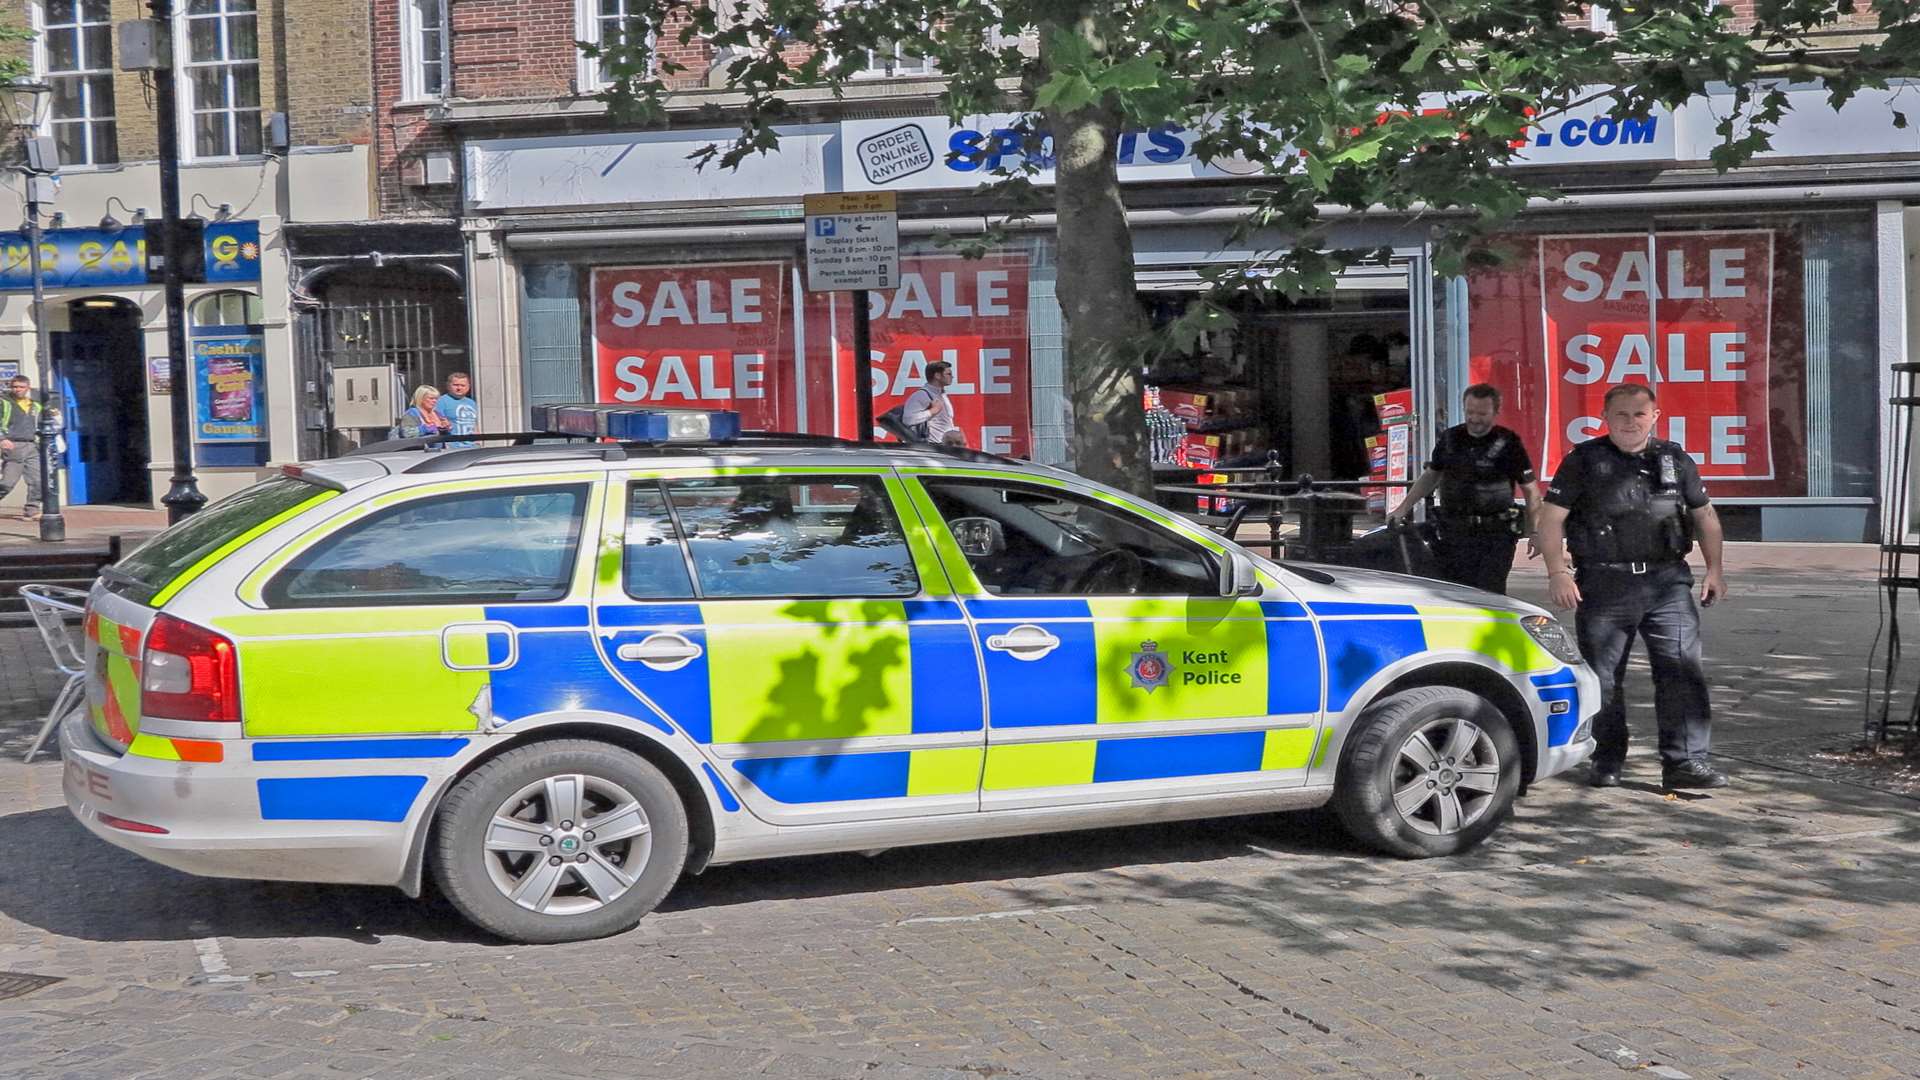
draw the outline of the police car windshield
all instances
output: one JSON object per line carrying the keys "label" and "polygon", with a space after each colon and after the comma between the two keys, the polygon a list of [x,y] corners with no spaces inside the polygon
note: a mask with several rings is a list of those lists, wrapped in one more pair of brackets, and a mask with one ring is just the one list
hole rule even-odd
{"label": "police car windshield", "polygon": [[228,542],[267,521],[311,499],[328,494],[328,490],[290,477],[276,477],[220,500],[157,535],[102,573],[110,591],[145,605],[168,584]]}

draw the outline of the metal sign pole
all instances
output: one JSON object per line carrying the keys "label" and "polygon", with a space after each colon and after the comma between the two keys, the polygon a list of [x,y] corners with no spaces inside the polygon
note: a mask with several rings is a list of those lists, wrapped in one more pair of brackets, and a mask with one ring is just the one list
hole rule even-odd
{"label": "metal sign pole", "polygon": [[874,441],[874,427],[868,289],[851,290],[853,305],[853,337],[856,416],[859,443],[870,443]]}

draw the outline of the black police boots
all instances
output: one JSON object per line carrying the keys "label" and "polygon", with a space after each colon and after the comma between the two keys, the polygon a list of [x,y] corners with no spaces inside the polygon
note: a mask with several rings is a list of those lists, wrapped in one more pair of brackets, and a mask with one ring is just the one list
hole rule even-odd
{"label": "black police boots", "polygon": [[1663,787],[1670,789],[1715,789],[1729,786],[1728,778],[1704,762],[1690,761],[1683,765],[1663,770]]}

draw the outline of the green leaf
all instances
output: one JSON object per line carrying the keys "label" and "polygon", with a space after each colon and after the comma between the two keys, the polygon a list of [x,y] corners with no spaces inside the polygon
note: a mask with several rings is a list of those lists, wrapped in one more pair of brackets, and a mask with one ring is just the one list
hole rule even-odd
{"label": "green leaf", "polygon": [[1071,112],[1089,104],[1097,97],[1098,92],[1090,81],[1079,72],[1061,72],[1053,77],[1036,95],[1036,105],[1041,109],[1052,108],[1065,112]]}
{"label": "green leaf", "polygon": [[1160,84],[1162,74],[1159,57],[1149,55],[1136,57],[1102,71],[1093,82],[1102,91],[1148,90]]}

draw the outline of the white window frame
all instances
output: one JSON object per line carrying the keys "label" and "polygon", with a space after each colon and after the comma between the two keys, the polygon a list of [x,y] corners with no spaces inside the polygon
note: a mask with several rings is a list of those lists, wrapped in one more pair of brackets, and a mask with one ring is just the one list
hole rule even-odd
{"label": "white window frame", "polygon": [[[451,56],[451,16],[448,0],[398,0],[402,64],[402,103],[438,102],[450,96],[452,67]],[[421,38],[425,29],[420,20],[421,8],[432,8],[438,14],[440,43],[432,60],[440,66],[440,89],[431,93],[426,87],[425,66],[428,60]]]}
{"label": "white window frame", "polygon": [[[87,159],[83,162],[61,162],[62,167],[84,168],[119,164],[117,118],[117,105],[112,102],[106,116],[94,113],[95,101],[90,81],[83,81],[81,93],[85,102],[83,118]],[[102,74],[111,78],[114,74],[111,57],[107,68],[78,68],[71,71],[53,72],[50,68],[50,58],[46,45],[47,24],[45,13],[45,0],[35,0],[28,6],[34,37],[32,52],[33,71],[39,80],[49,84],[56,78],[78,77],[86,80]],[[114,130],[116,151],[112,161],[101,161],[94,143],[93,123],[110,122]],[[59,25],[78,27],[105,25],[112,28],[111,10],[106,23],[89,23],[84,20],[84,0],[75,0],[75,23]],[[38,134],[51,136],[55,134],[54,125],[55,118],[50,105],[47,119],[38,130]],[[76,43],[77,53],[83,63],[85,58],[85,44],[82,36]]]}
{"label": "white window frame", "polygon": [[[575,35],[577,41],[598,45],[602,43],[602,17],[600,13],[601,0],[575,0]],[[580,93],[590,93],[605,89],[606,85],[601,76],[598,60],[577,51],[576,83]],[[648,70],[653,70],[656,40],[650,36],[648,43]],[[622,0],[622,9],[625,10],[626,2]]]}
{"label": "white window frame", "polygon": [[257,124],[264,124],[267,112],[267,75],[258,56],[249,61],[222,60],[196,63],[191,60],[190,19],[219,19],[222,25],[222,53],[227,52],[225,22],[230,15],[251,14],[255,19],[256,53],[261,36],[262,5],[256,1],[253,12],[228,12],[224,7],[233,0],[217,0],[223,10],[217,15],[189,15],[187,1],[177,0],[173,13],[174,63],[176,82],[176,108],[181,129],[177,135],[181,161],[251,161],[265,157],[265,137],[261,131],[261,150],[251,152],[203,155],[198,152],[196,130],[193,71],[202,67],[226,67],[251,64],[255,71],[259,105],[242,109],[233,105],[233,78],[228,74],[228,104],[219,111],[228,117],[228,146],[238,146],[238,118],[241,113],[253,113]]}
{"label": "white window frame", "polygon": [[[904,57],[899,44],[894,45],[891,58],[877,50],[867,50],[866,62],[862,69],[852,74],[854,79],[870,79],[931,77],[939,74],[932,59],[927,57]],[[831,10],[847,6],[850,0],[827,0],[827,9]],[[902,62],[911,59],[911,64]]]}

